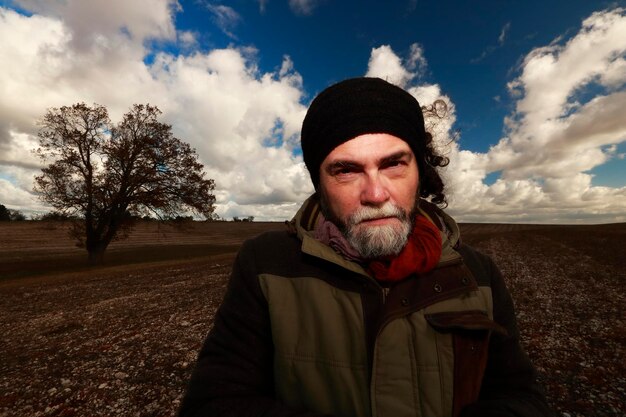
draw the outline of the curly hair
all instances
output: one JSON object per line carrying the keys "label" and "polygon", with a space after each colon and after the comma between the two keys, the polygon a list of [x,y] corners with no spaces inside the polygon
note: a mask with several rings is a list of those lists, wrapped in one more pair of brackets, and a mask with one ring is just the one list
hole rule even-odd
{"label": "curly hair", "polygon": [[[420,183],[419,196],[423,198],[431,198],[431,201],[441,207],[447,207],[447,200],[444,192],[445,186],[439,172],[439,168],[449,165],[449,158],[442,155],[437,151],[433,142],[433,134],[427,131],[425,137],[425,141],[421,145],[419,155],[416,155],[420,176]],[[448,109],[446,103],[442,100],[437,100],[429,106],[422,106],[422,110],[425,119],[442,119],[446,117]]]}

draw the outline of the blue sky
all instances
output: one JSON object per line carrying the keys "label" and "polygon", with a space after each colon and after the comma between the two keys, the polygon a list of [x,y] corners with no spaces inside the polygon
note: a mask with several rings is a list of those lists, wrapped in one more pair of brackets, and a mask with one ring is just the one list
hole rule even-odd
{"label": "blue sky", "polygon": [[626,20],[623,1],[491,1],[469,2],[286,0],[179,1],[165,0],[20,1],[0,2],[0,33],[7,42],[0,46],[0,60],[11,63],[0,77],[4,98],[0,100],[0,203],[29,212],[47,210],[31,193],[32,177],[40,166],[27,152],[36,145],[36,119],[49,107],[84,101],[107,105],[115,121],[133,102],[157,103],[179,136],[195,146],[209,175],[217,180],[218,213],[225,217],[254,215],[257,219],[288,219],[312,189],[298,151],[299,127],[307,105],[316,93],[337,80],[366,74],[386,78],[413,93],[423,105],[440,97],[450,105],[451,117],[439,126],[438,140],[452,161],[447,171],[451,212],[464,221],[571,223],[626,221],[626,87]]}
{"label": "blue sky", "polygon": [[[363,75],[372,48],[389,44],[399,55],[406,55],[414,42],[422,44],[428,67],[422,77],[423,81],[440,84],[444,92],[456,103],[458,118],[456,127],[462,131],[461,142],[469,149],[482,152],[501,137],[504,118],[512,109],[506,86],[516,73],[521,59],[535,47],[546,45],[559,37],[574,33],[579,27],[582,20],[593,12],[616,4],[609,1],[459,1],[453,2],[395,1],[391,2],[369,1],[322,1],[307,14],[296,14],[285,1],[268,1],[262,12],[258,2],[248,1],[221,2],[236,11],[239,16],[222,31],[216,23],[216,15],[205,2],[190,1],[182,2],[183,12],[176,15],[177,28],[199,32],[199,39],[207,49],[223,48],[233,44],[253,46],[259,50],[259,66],[265,73],[278,67],[284,55],[290,56],[304,81],[304,88],[310,97],[325,87],[344,78]],[[626,184],[626,178],[621,178],[621,185]]]}

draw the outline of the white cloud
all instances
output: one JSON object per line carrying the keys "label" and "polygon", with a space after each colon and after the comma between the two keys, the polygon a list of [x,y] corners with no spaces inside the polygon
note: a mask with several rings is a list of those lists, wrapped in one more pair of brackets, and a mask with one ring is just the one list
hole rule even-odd
{"label": "white cloud", "polygon": [[310,15],[318,4],[320,0],[289,0],[289,5],[291,9],[295,14],[302,15]]}
{"label": "white cloud", "polygon": [[[531,51],[524,61],[520,76],[510,83],[510,87],[520,98],[517,103],[515,112],[509,119],[510,134],[489,151],[490,163],[494,170],[503,170],[503,175],[512,178],[526,177],[532,175],[547,177],[568,177],[591,169],[605,162],[611,156],[602,150],[602,146],[620,143],[626,140],[626,92],[617,90],[615,86],[623,86],[626,81],[626,72],[622,69],[626,47],[626,17],[623,9],[595,13],[583,22],[583,26],[579,33],[563,45],[556,43]],[[598,83],[608,89],[583,104],[577,100],[578,93],[584,92]]]}
{"label": "white cloud", "polygon": [[11,181],[1,178],[0,179],[0,196],[2,196],[2,200],[1,204],[5,205],[8,208],[23,211],[28,211],[34,207],[37,208],[37,206],[41,207],[34,196],[23,188],[19,187]]}
{"label": "white cloud", "polygon": [[[0,43],[0,58],[4,66],[0,76],[3,93],[0,97],[0,177],[4,181],[0,193],[0,202],[11,201],[11,208],[40,207],[30,193],[39,162],[30,152],[36,145],[37,120],[50,107],[73,104],[78,101],[103,104],[108,107],[112,120],[117,121],[134,102],[148,102],[162,108],[164,120],[173,125],[175,134],[196,148],[210,178],[216,179],[218,200],[217,213],[222,214],[236,206],[239,214],[254,215],[259,219],[267,219],[272,213],[282,216],[292,207],[287,219],[295,213],[294,205],[306,198],[313,189],[301,158],[293,155],[305,109],[302,103],[302,80],[289,57],[285,57],[276,73],[261,73],[257,68],[255,50],[248,48],[232,48],[188,55],[157,54],[152,65],[144,63],[145,50],[142,43],[112,30],[90,44],[76,45],[74,29],[52,11],[45,15],[24,16],[0,7],[0,36],[11,41]],[[146,27],[168,27],[173,25],[155,18],[154,25],[145,23]],[[150,36],[162,32],[152,31]]]}
{"label": "white cloud", "polygon": [[135,0],[131,1],[121,0],[97,1],[69,0],[15,0],[21,7],[42,16],[48,16],[64,21],[64,26],[72,35],[73,46],[79,50],[91,48],[94,43],[106,43],[119,36],[124,36],[139,44],[148,39],[174,39],[176,35],[173,19],[173,14],[181,7],[176,0]]}
{"label": "white cloud", "polygon": [[411,72],[405,68],[400,57],[393,51],[389,45],[385,45],[372,49],[368,65],[366,76],[371,77],[378,77],[386,80],[389,82],[399,86],[405,88],[410,81],[414,78],[416,74]]}
{"label": "white cloud", "polygon": [[[585,20],[580,31],[565,43],[559,38],[547,46],[534,49],[526,56],[521,67],[521,75],[509,83],[512,96],[517,99],[516,110],[505,122],[509,129],[508,135],[502,139],[485,154],[479,171],[487,174],[500,171],[500,179],[486,189],[486,193],[475,196],[464,193],[462,199],[458,192],[464,188],[455,188],[453,210],[468,219],[479,217],[479,211],[467,209],[472,207],[503,221],[517,221],[516,212],[526,221],[550,222],[558,218],[560,222],[623,221],[626,204],[626,188],[593,187],[589,171],[615,157],[616,144],[626,141],[626,91],[619,91],[626,81],[623,61],[626,50],[626,17],[623,9],[595,13]],[[578,100],[593,90],[601,91],[584,103]],[[493,204],[505,209],[501,215],[493,211]],[[449,171],[454,169],[452,162]]]}
{"label": "white cloud", "polygon": [[386,80],[403,88],[408,88],[412,81],[420,78],[427,67],[427,62],[424,56],[423,47],[417,43],[413,43],[410,47],[408,55],[403,61],[392,49],[389,45],[383,45],[377,48],[372,48],[370,56],[366,76],[373,77],[378,77]]}
{"label": "white cloud", "polygon": [[493,45],[493,44],[486,47],[479,56],[474,58],[469,61],[472,63],[477,63],[481,61],[493,53],[498,49],[504,46],[511,26],[511,22],[507,22],[502,28],[499,35],[497,40],[497,44]]}
{"label": "white cloud", "polygon": [[181,44],[183,46],[189,48],[196,46],[197,42],[196,35],[194,32],[190,31],[179,31],[178,34],[178,40]]}
{"label": "white cloud", "polygon": [[[626,187],[616,188],[593,186],[589,171],[613,158],[619,158],[616,145],[626,141],[626,91],[621,91],[626,81],[624,54],[626,50],[626,18],[622,9],[594,13],[584,21],[582,29],[566,43],[560,37],[548,46],[535,49],[528,54],[521,67],[521,75],[509,84],[513,97],[517,99],[516,111],[505,120],[509,133],[485,154],[460,149],[457,142],[450,142],[455,115],[454,103],[442,94],[440,86],[415,83],[418,78],[410,59],[403,60],[387,45],[372,49],[367,75],[380,77],[408,89],[423,105],[442,98],[450,108],[449,117],[430,128],[435,134],[439,148],[450,160],[449,166],[442,171],[446,183],[451,212],[462,221],[527,222],[595,222],[626,221]],[[579,102],[594,84],[605,88],[585,102]],[[499,173],[501,177],[491,185],[484,183],[489,173]],[[499,42],[504,42],[509,26],[505,24]]]}
{"label": "white cloud", "polygon": [[427,66],[427,62],[424,56],[423,46],[415,43],[410,46],[410,51],[409,56],[406,63],[407,68],[412,71],[416,70],[418,75],[424,71]]}
{"label": "white cloud", "polygon": [[224,205],[221,216],[223,219],[230,220],[234,217],[245,218],[253,215],[255,221],[270,221],[284,219],[290,219],[298,209],[300,207],[300,203],[289,203],[269,206],[256,204],[250,205],[240,205],[231,201]]}
{"label": "white cloud", "polygon": [[206,6],[208,10],[213,14],[213,19],[216,24],[225,34],[234,39],[237,39],[233,31],[241,20],[241,16],[232,8],[228,6],[223,5],[219,5],[208,3]]}
{"label": "white cloud", "polygon": [[[5,127],[5,132],[0,132],[0,138],[6,137],[6,127],[13,127],[19,132],[35,133],[36,127],[33,121],[40,117],[47,107],[64,105],[79,101],[107,103],[113,115],[120,115],[129,105],[129,98],[140,97],[156,98],[163,88],[155,83],[143,61],[143,48],[125,36],[113,34],[108,38],[100,38],[87,49],[76,48],[73,40],[76,36],[64,22],[56,18],[37,15],[27,17],[5,9],[0,9],[0,37],[9,41],[0,43],[0,54],[3,64],[3,70],[0,74],[0,84],[4,89],[0,102],[1,119],[0,126]],[[119,91],[114,86],[124,86],[125,91]],[[143,91],[151,92],[147,97]]]}
{"label": "white cloud", "polygon": [[498,38],[498,43],[501,47],[503,45],[506,40],[507,34],[508,36],[508,31],[510,30],[511,24],[510,22],[507,22],[503,27],[500,34]]}
{"label": "white cloud", "polygon": [[[133,102],[148,102],[162,108],[164,120],[173,125],[176,135],[196,148],[210,178],[216,179],[217,213],[225,217],[252,216],[259,220],[290,218],[301,201],[313,190],[301,158],[293,153],[305,111],[303,81],[287,55],[273,73],[262,73],[257,67],[257,52],[252,48],[231,48],[177,55],[158,53],[150,66],[143,61],[153,39],[193,46],[195,35],[176,31],[172,14],[180,7],[175,1],[124,2],[90,2],[89,8],[77,0],[45,2],[23,1],[19,4],[35,13],[29,17],[0,7],[0,60],[3,64],[0,81],[0,203],[25,211],[43,209],[30,192],[39,161],[29,151],[36,146],[37,120],[47,108],[81,102],[105,104],[116,122]],[[461,149],[450,138],[456,116],[454,104],[439,85],[418,82],[427,65],[422,48],[416,43],[405,58],[400,57],[386,44],[372,50],[366,75],[379,76],[404,87],[424,106],[442,98],[449,105],[449,117],[429,127],[434,131],[437,145],[452,161],[443,172],[448,188],[451,212],[464,221],[598,222],[605,221],[625,221],[626,188],[594,187],[589,170],[614,158],[623,158],[616,146],[626,140],[626,63],[626,18],[622,9],[592,14],[578,33],[566,42],[561,39],[529,53],[520,67],[520,75],[509,83],[517,108],[505,121],[508,134],[484,154]],[[500,178],[489,186],[485,182],[488,173],[500,172]],[[314,2],[298,2],[308,7],[312,10]],[[598,93],[586,100],[591,90]]]}
{"label": "white cloud", "polygon": [[[626,48],[626,21],[623,8],[610,11],[596,12],[583,21],[583,25],[579,33],[563,45],[556,43],[531,51],[524,60],[522,73],[509,87],[522,93],[523,97],[517,104],[517,112],[525,117],[522,128],[529,124],[532,128],[537,121],[563,116],[570,109],[572,95],[595,80],[605,86],[615,86],[624,74],[622,67]],[[610,74],[608,78],[600,76],[608,70]]]}

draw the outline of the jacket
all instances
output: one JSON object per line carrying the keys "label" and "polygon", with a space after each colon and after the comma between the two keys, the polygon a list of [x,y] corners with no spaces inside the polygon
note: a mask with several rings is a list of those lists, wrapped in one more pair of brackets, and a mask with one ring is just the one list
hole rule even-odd
{"label": "jacket", "polygon": [[390,417],[499,416],[538,417],[551,415],[535,377],[533,368],[521,347],[512,302],[499,271],[489,258],[461,243],[458,226],[450,217],[430,203],[422,202],[420,211],[442,230],[443,249],[438,266],[427,274],[411,276],[389,287],[381,286],[363,266],[345,259],[331,248],[314,239],[312,233],[319,207],[312,197],[302,207],[292,222],[293,232],[270,232],[246,242],[237,256],[225,297],[202,349],[180,410],[180,416],[285,416]]}

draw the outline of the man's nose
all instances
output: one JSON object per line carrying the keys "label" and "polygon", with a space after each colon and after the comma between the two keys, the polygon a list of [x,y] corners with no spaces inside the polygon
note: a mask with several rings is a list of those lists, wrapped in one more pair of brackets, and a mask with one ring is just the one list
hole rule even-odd
{"label": "man's nose", "polygon": [[376,174],[366,176],[361,195],[361,203],[364,205],[372,205],[376,206],[384,204],[390,197],[389,193],[382,178],[377,174]]}

